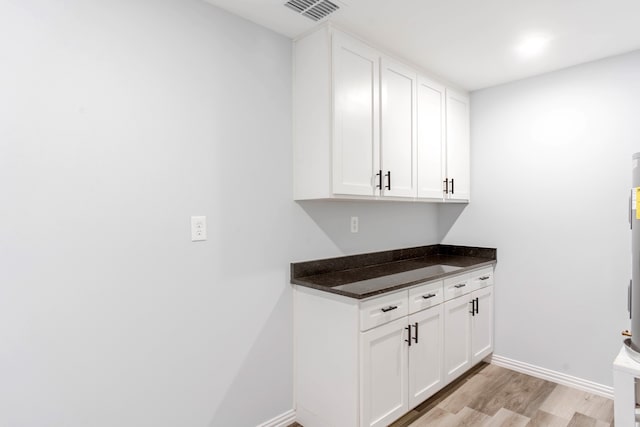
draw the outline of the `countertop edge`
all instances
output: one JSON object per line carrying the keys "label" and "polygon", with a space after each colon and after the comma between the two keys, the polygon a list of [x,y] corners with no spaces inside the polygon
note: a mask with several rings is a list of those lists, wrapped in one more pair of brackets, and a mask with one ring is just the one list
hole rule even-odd
{"label": "countertop edge", "polygon": [[311,288],[333,294],[340,295],[354,299],[363,300],[372,297],[377,296],[417,285],[447,278],[455,276],[484,267],[497,264],[497,259],[487,259],[486,261],[464,267],[452,272],[443,273],[396,285],[364,294],[355,294],[350,292],[337,289],[329,286],[325,286],[306,281],[302,278],[291,278],[290,284]]}

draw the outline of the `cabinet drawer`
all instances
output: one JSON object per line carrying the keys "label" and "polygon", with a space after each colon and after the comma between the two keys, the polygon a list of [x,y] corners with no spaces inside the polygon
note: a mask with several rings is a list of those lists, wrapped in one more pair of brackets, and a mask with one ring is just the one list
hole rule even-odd
{"label": "cabinet drawer", "polygon": [[401,291],[395,293],[373,298],[369,300],[365,301],[360,304],[360,330],[364,331],[402,317],[408,315],[408,291]]}
{"label": "cabinet drawer", "polygon": [[494,284],[493,273],[493,267],[489,267],[469,273],[470,282],[471,290],[476,290]]}
{"label": "cabinet drawer", "polygon": [[441,279],[440,281],[432,282],[413,288],[409,290],[409,313],[411,314],[442,303],[444,299],[443,292],[443,282]]}
{"label": "cabinet drawer", "polygon": [[444,280],[444,300],[446,301],[460,296],[468,293],[472,291],[469,280],[469,274],[464,274],[448,278]]}

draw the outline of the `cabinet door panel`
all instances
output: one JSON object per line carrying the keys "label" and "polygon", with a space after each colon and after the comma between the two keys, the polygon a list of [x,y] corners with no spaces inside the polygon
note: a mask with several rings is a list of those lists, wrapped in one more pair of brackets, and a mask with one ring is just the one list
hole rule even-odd
{"label": "cabinet door panel", "polygon": [[444,350],[445,372],[445,383],[449,383],[471,367],[470,334],[470,323],[469,319],[471,307],[469,295],[466,295],[447,301],[444,306],[445,314]]}
{"label": "cabinet door panel", "polygon": [[361,426],[373,427],[386,426],[408,411],[407,356],[406,329],[408,318],[404,317],[395,321],[368,331],[361,334]]}
{"label": "cabinet door panel", "polygon": [[472,298],[477,298],[477,309],[478,313],[471,317],[472,354],[472,364],[479,362],[493,351],[493,320],[494,316],[493,309],[493,286],[488,286],[472,293]]}
{"label": "cabinet door panel", "polygon": [[[442,361],[443,357],[443,322],[444,310],[442,304],[413,314],[409,318],[409,323],[413,326],[417,323],[417,335],[418,340],[409,347],[409,409],[413,408],[442,388],[444,377]],[[415,328],[412,334],[416,334]]]}
{"label": "cabinet door panel", "polygon": [[469,98],[463,94],[447,89],[446,106],[447,115],[446,118],[446,139],[447,177],[449,180],[454,179],[453,190],[450,183],[448,199],[468,200],[470,196],[470,147],[469,124]]}
{"label": "cabinet door panel", "polygon": [[362,195],[375,195],[374,176],[378,172],[379,156],[379,56],[376,51],[361,43],[337,33],[333,39],[334,118],[333,159],[333,192],[337,194]]}
{"label": "cabinet door panel", "polygon": [[[417,189],[415,125],[416,103],[416,73],[409,68],[386,58],[382,59],[382,92],[381,96],[382,112],[381,167],[385,176],[383,194],[387,196],[402,197],[416,197]],[[390,173],[390,189],[385,188],[389,183],[388,173]]]}
{"label": "cabinet door panel", "polygon": [[418,198],[431,198],[442,199],[444,195],[443,190],[443,184],[444,178],[443,167],[445,160],[443,147],[445,126],[445,87],[423,77],[419,77],[417,89],[417,150]]}

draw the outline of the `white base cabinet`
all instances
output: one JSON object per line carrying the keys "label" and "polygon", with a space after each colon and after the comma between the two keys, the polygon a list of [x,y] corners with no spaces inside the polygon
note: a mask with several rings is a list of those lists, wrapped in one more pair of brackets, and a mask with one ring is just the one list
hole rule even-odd
{"label": "white base cabinet", "polygon": [[296,286],[294,290],[294,312],[295,392],[297,421],[306,427],[346,426],[375,427],[388,425],[430,397],[455,378],[488,355],[493,349],[493,268],[489,267],[441,281],[432,282],[365,300],[357,300],[309,288]]}
{"label": "white base cabinet", "polygon": [[446,339],[444,346],[445,370],[445,378],[447,383],[451,382],[487,356],[493,351],[493,286],[491,285],[474,291],[468,294],[451,299],[444,304],[445,332]]}
{"label": "white base cabinet", "polygon": [[386,426],[437,392],[443,385],[442,354],[443,313],[442,304],[411,315],[400,319],[365,332],[361,333],[361,382],[362,410],[361,419],[365,421],[364,425],[372,427]]}

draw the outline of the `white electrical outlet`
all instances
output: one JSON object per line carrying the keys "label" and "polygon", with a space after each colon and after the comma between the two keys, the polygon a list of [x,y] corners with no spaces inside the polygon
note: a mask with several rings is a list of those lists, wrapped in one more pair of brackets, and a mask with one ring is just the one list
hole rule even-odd
{"label": "white electrical outlet", "polygon": [[206,216],[191,216],[191,235],[192,241],[203,241],[207,240],[206,220]]}
{"label": "white electrical outlet", "polygon": [[350,225],[351,233],[358,233],[359,225],[359,220],[357,216],[352,216],[354,217],[351,217]]}

